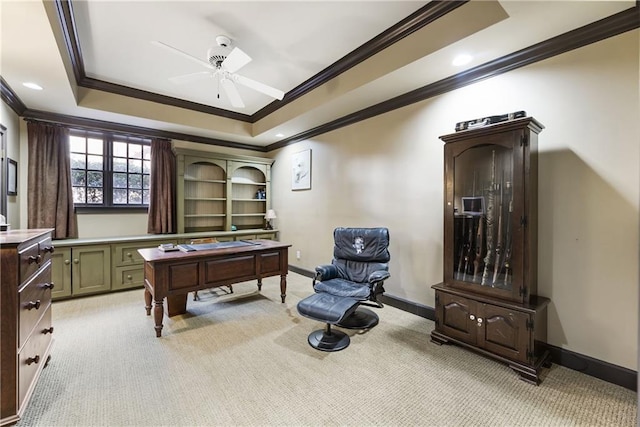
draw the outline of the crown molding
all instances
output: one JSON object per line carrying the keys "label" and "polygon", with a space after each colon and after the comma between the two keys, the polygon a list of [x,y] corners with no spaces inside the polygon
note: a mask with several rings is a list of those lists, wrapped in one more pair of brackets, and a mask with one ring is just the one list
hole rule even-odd
{"label": "crown molding", "polygon": [[370,40],[287,93],[282,101],[275,101],[253,114],[252,118],[254,122],[259,120],[276,111],[289,103],[331,80],[386,48],[468,2],[469,0],[462,1],[432,1],[415,12]]}
{"label": "crown molding", "polygon": [[436,96],[543,60],[623,33],[638,28],[640,24],[640,7],[637,2],[634,7],[600,20],[486,63],[366,108],[269,145],[265,148],[270,151],[346,126],[380,115]]}
{"label": "crown molding", "polygon": [[137,135],[147,137],[154,137],[175,140],[181,140],[200,143],[210,145],[262,152],[267,152],[265,147],[258,146],[189,134],[160,130],[138,126],[100,120],[53,113],[39,110],[26,109],[21,116],[26,120],[41,121],[54,123],[72,127],[93,130],[97,129],[102,130]]}
{"label": "crown molding", "polygon": [[12,89],[4,79],[0,75],[0,97],[18,116],[22,116],[22,115],[27,109],[26,105],[22,102],[18,96]]}
{"label": "crown molding", "polygon": [[77,85],[82,87],[100,90],[125,96],[178,107],[232,119],[250,123],[254,123],[325,83],[389,46],[464,4],[470,0],[458,0],[452,1],[434,0],[356,49],[322,71],[287,93],[281,101],[275,101],[252,115],[243,114],[163,95],[87,77],[85,72],[80,43],[74,19],[73,8],[70,0],[55,0],[57,13],[64,37],[67,52],[70,58]]}
{"label": "crown molding", "polygon": [[587,25],[460,73],[326,123],[264,147],[199,136],[84,118],[28,109],[0,75],[0,86],[2,99],[19,115],[29,119],[55,122],[73,126],[108,130],[154,137],[183,140],[211,145],[250,150],[260,152],[267,152],[335,130],[381,114],[395,110],[512,70],[609,38],[640,27],[640,3],[636,2],[635,6],[619,13]]}

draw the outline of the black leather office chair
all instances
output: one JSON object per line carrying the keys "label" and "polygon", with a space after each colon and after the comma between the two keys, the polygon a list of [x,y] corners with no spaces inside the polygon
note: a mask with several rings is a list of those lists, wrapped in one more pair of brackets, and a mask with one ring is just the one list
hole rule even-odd
{"label": "black leather office chair", "polygon": [[346,348],[350,341],[349,336],[341,331],[332,329],[332,325],[350,329],[369,329],[378,324],[379,318],[373,311],[361,306],[368,306],[382,308],[383,304],[377,299],[384,292],[383,283],[389,277],[388,266],[390,255],[388,250],[389,240],[389,232],[387,228],[335,228],[334,233],[334,257],[331,264],[316,267],[316,274],[313,280],[313,288],[316,293],[300,301],[297,306],[298,311],[302,316],[327,323],[325,329],[312,332],[308,338],[309,344],[316,349],[326,351],[337,351]]}

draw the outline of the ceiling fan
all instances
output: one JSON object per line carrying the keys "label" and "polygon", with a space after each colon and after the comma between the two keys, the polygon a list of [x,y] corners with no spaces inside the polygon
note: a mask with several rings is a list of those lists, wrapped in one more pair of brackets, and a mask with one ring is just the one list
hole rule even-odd
{"label": "ceiling fan", "polygon": [[155,45],[180,55],[207,68],[209,70],[168,78],[172,82],[180,84],[195,80],[204,77],[210,76],[218,79],[219,83],[227,95],[232,105],[237,108],[244,108],[245,106],[236,87],[235,83],[245,86],[279,100],[283,100],[284,92],[236,73],[240,69],[246,65],[253,59],[236,46],[230,51],[231,39],[225,35],[216,36],[217,47],[210,48],[207,53],[207,62],[160,41],[151,42]]}

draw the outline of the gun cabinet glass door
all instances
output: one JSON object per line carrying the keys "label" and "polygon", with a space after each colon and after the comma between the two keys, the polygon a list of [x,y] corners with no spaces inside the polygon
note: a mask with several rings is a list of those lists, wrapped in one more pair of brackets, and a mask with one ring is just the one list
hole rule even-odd
{"label": "gun cabinet glass door", "polygon": [[514,212],[515,208],[514,185],[521,185],[514,171],[514,151],[511,145],[489,144],[470,146],[466,144],[451,144],[451,161],[447,179],[448,187],[447,203],[445,215],[450,215],[450,220],[444,222],[450,229],[447,234],[451,236],[450,255],[446,257],[448,264],[445,268],[453,282],[461,286],[475,286],[477,291],[482,289],[491,294],[497,294],[510,299],[513,290],[514,246]]}

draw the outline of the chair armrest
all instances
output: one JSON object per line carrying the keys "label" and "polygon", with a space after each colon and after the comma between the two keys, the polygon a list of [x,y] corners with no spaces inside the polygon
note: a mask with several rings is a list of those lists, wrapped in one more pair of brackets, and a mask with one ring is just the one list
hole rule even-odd
{"label": "chair armrest", "polygon": [[383,270],[379,270],[372,273],[371,273],[368,279],[368,282],[372,284],[373,283],[380,282],[385,280],[390,277],[390,273],[387,271]]}
{"label": "chair armrest", "polygon": [[315,268],[316,274],[314,281],[321,281],[328,280],[339,277],[339,271],[335,265],[320,265]]}

